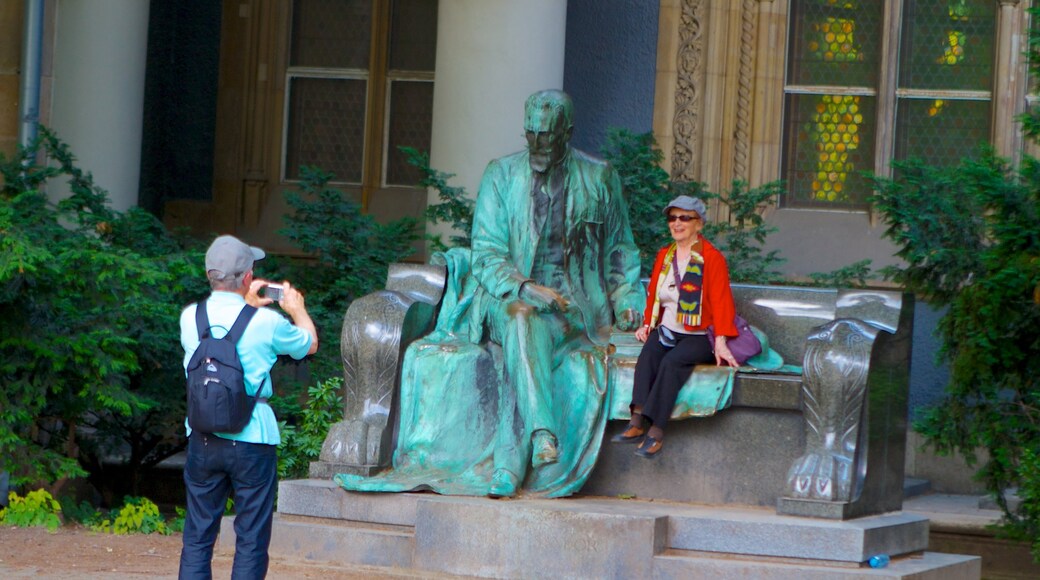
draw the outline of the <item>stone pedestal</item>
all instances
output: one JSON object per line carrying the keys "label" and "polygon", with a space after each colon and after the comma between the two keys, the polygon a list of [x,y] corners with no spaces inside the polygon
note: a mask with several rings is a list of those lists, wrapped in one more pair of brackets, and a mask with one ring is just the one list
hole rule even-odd
{"label": "stone pedestal", "polygon": [[[327,481],[302,480],[281,482],[270,554],[330,564],[384,566],[426,575],[507,578],[749,578],[941,578],[947,580],[980,578],[980,558],[927,552],[928,519],[900,512],[839,521],[777,515],[772,508],[713,507],[664,501],[643,501],[589,496],[554,500],[494,500],[477,497],[451,497],[425,493],[399,494],[350,493]],[[226,553],[234,547],[233,519],[225,518],[218,549]],[[872,555],[889,554],[892,563],[884,569],[870,569],[865,563]]]}

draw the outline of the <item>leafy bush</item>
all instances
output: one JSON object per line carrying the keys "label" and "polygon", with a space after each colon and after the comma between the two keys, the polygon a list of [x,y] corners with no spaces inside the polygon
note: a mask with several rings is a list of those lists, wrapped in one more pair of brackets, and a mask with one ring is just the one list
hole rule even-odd
{"label": "leafy bush", "polygon": [[[181,307],[209,290],[197,266],[202,263],[201,250],[169,234],[154,217],[138,208],[119,213],[108,206],[107,193],[93,184],[91,176],[77,168],[68,147],[44,128],[40,140],[11,159],[0,156],[0,173],[4,180],[0,195],[0,314],[5,331],[0,344],[0,469],[12,473],[12,486],[92,474],[100,488],[115,479],[134,483],[140,468],[160,462],[182,446],[180,428],[184,413],[183,378],[177,321]],[[72,195],[54,204],[41,191],[47,181],[59,176],[67,177]],[[106,477],[102,459],[122,455],[131,472],[119,478]],[[35,165],[38,150],[51,158],[52,166]]]}
{"label": "leafy bush", "polygon": [[109,518],[104,518],[99,522],[90,526],[92,530],[105,533],[112,533],[118,535],[127,535],[137,533],[146,534],[157,533],[165,535],[169,535],[172,531],[161,514],[156,504],[146,498],[126,497],[122,507],[114,510]]}
{"label": "leafy bush", "polygon": [[854,263],[831,272],[823,273],[810,273],[809,277],[812,281],[812,286],[840,288],[863,287],[868,284],[868,280],[872,274],[871,264],[872,260],[866,259]]}
{"label": "leafy bush", "polygon": [[63,518],[66,523],[73,522],[89,526],[99,523],[104,517],[101,511],[95,506],[88,501],[84,500],[77,504],[71,496],[64,495],[57,498],[61,508]]}
{"label": "leafy bush", "polygon": [[767,284],[782,281],[782,275],[776,270],[785,260],[779,256],[779,250],[765,251],[766,238],[778,228],[766,224],[762,213],[777,197],[782,191],[782,183],[773,182],[751,189],[743,182],[735,181],[730,191],[723,196],[706,191],[703,196],[705,200],[715,199],[729,208],[729,220],[724,222],[707,222],[703,234],[716,245],[725,255],[732,282]]}
{"label": "leafy bush", "polygon": [[0,524],[21,527],[31,527],[44,526],[53,533],[61,524],[61,505],[47,491],[40,489],[29,493],[23,498],[14,492],[10,492],[8,497],[9,503],[8,507],[0,510]]}
{"label": "leafy bush", "polygon": [[714,200],[728,207],[730,218],[727,222],[707,222],[703,234],[725,254],[732,281],[766,283],[780,280],[780,274],[773,269],[784,261],[776,250],[765,252],[766,237],[777,229],[765,224],[761,213],[780,193],[781,183],[775,182],[751,189],[741,182],[734,182],[731,191],[724,195],[706,191],[701,183],[673,181],[660,166],[664,154],[658,149],[652,133],[635,134],[625,129],[612,128],[608,132],[607,141],[602,150],[604,157],[618,172],[628,207],[634,239],[639,249],[643,275],[648,275],[658,249],[671,241],[666,222],[662,218],[662,210],[671,200],[680,195],[698,197],[707,202]]}
{"label": "leafy bush", "polygon": [[662,218],[661,210],[678,195],[703,196],[704,192],[701,183],[671,181],[669,174],[659,166],[664,157],[657,145],[652,133],[636,134],[626,129],[609,128],[605,145],[599,151],[618,173],[627,205],[635,243],[639,250],[643,276],[648,276],[658,249],[671,240],[666,223]]}
{"label": "leafy bush", "polygon": [[307,476],[310,462],[318,459],[325,438],[331,425],[342,419],[343,412],[341,392],[343,380],[337,376],[309,388],[307,403],[298,426],[291,425],[284,421],[280,425],[282,441],[279,446],[278,463],[278,474],[281,479],[303,478]]}
{"label": "leafy bush", "polygon": [[285,277],[305,290],[308,310],[320,333],[322,346],[313,358],[310,371],[313,376],[338,376],[341,372],[339,331],[343,315],[351,301],[381,287],[385,282],[388,265],[403,260],[412,254],[419,238],[416,219],[405,218],[382,225],[371,216],[363,213],[361,206],[341,191],[327,186],[333,175],[316,168],[303,167],[300,192],[287,191],[285,195],[294,212],[285,216],[286,227],[278,232],[291,240],[301,249],[314,257],[313,262],[289,263],[284,266]]}
{"label": "leafy bush", "polygon": [[182,533],[184,529],[187,512],[186,513],[186,508],[179,506],[175,506],[175,516],[169,520],[168,527],[171,532],[178,533]]}
{"label": "leafy bush", "polygon": [[[976,448],[984,447],[990,456],[977,474],[1005,512],[1008,532],[1033,542],[1034,556],[1040,557],[1040,470],[1037,460],[1040,450],[1040,320],[1040,180],[1040,161],[1026,158],[1016,173],[989,149],[977,159],[965,159],[957,167],[931,167],[915,161],[896,164],[899,179],[874,178],[877,192],[872,200],[887,224],[886,236],[895,243],[906,267],[886,269],[887,275],[936,306],[947,309],[936,328],[942,343],[940,355],[951,365],[951,375],[945,399],[915,425],[941,453],[959,452],[974,464]],[[1017,513],[1010,510],[1003,493],[1016,486],[1023,501]]]}
{"label": "leafy bush", "polygon": [[424,214],[429,224],[449,223],[456,233],[450,236],[449,242],[445,243],[440,235],[427,234],[426,238],[430,243],[433,251],[444,251],[451,247],[470,247],[475,201],[462,187],[450,186],[447,181],[455,174],[441,172],[430,167],[428,154],[409,147],[400,147],[409,164],[419,169],[423,176],[418,185],[423,187],[436,189],[441,202],[429,205]]}

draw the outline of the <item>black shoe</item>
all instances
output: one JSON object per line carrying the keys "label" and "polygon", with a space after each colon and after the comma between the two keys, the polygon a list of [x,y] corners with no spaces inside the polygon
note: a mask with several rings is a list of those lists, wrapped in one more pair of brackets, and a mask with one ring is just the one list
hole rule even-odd
{"label": "black shoe", "polygon": [[615,435],[611,438],[611,443],[639,443],[644,437],[646,430],[645,428],[629,425],[627,429],[622,433]]}
{"label": "black shoe", "polygon": [[659,453],[663,446],[663,441],[654,438],[654,437],[647,435],[643,441],[636,450],[635,453],[643,458],[652,459]]}

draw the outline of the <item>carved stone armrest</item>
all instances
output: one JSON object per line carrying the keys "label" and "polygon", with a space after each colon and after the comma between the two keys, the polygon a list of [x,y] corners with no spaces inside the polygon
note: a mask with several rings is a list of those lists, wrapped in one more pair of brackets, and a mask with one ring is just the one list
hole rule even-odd
{"label": "carved stone armrest", "polygon": [[[842,317],[817,327],[808,337],[803,366],[802,406],[805,423],[805,451],[792,464],[787,475],[784,497],[778,501],[778,511],[785,514],[842,519],[901,508],[903,468],[902,461],[905,451],[906,403],[913,306],[912,299],[890,292],[860,292],[861,303],[843,308],[840,298],[837,314],[862,314],[863,318]],[[889,305],[867,298],[888,299]]]}
{"label": "carved stone armrest", "polygon": [[435,320],[437,308],[445,288],[445,267],[435,265],[395,264],[390,267],[386,289],[374,292],[352,302],[345,313],[341,339],[341,349],[344,371],[344,419],[331,427],[322,448],[319,462],[311,465],[311,477],[329,477],[336,473],[372,474],[390,465],[397,391],[404,352],[409,344],[429,332]]}
{"label": "carved stone armrest", "polygon": [[859,467],[865,468],[865,462],[857,462],[868,373],[870,369],[870,353],[879,330],[855,319],[839,319],[822,326],[809,337],[803,368],[803,409],[807,428],[805,453],[794,462],[788,474],[786,490],[788,497],[817,499],[829,501],[851,501],[858,491],[854,486],[862,484],[862,478],[855,475]]}

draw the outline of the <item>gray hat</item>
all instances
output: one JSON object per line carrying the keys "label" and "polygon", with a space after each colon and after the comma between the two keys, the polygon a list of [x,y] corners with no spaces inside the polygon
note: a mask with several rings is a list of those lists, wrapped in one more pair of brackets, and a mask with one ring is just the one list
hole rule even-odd
{"label": "gray hat", "polygon": [[230,277],[237,278],[251,270],[255,261],[265,258],[265,252],[258,248],[249,246],[233,236],[225,235],[215,239],[207,251],[205,261],[207,272],[215,272],[225,279]]}
{"label": "gray hat", "polygon": [[664,208],[663,213],[667,216],[670,209],[675,208],[684,210],[697,212],[703,221],[706,221],[706,205],[699,199],[684,195],[680,195],[673,200]]}

